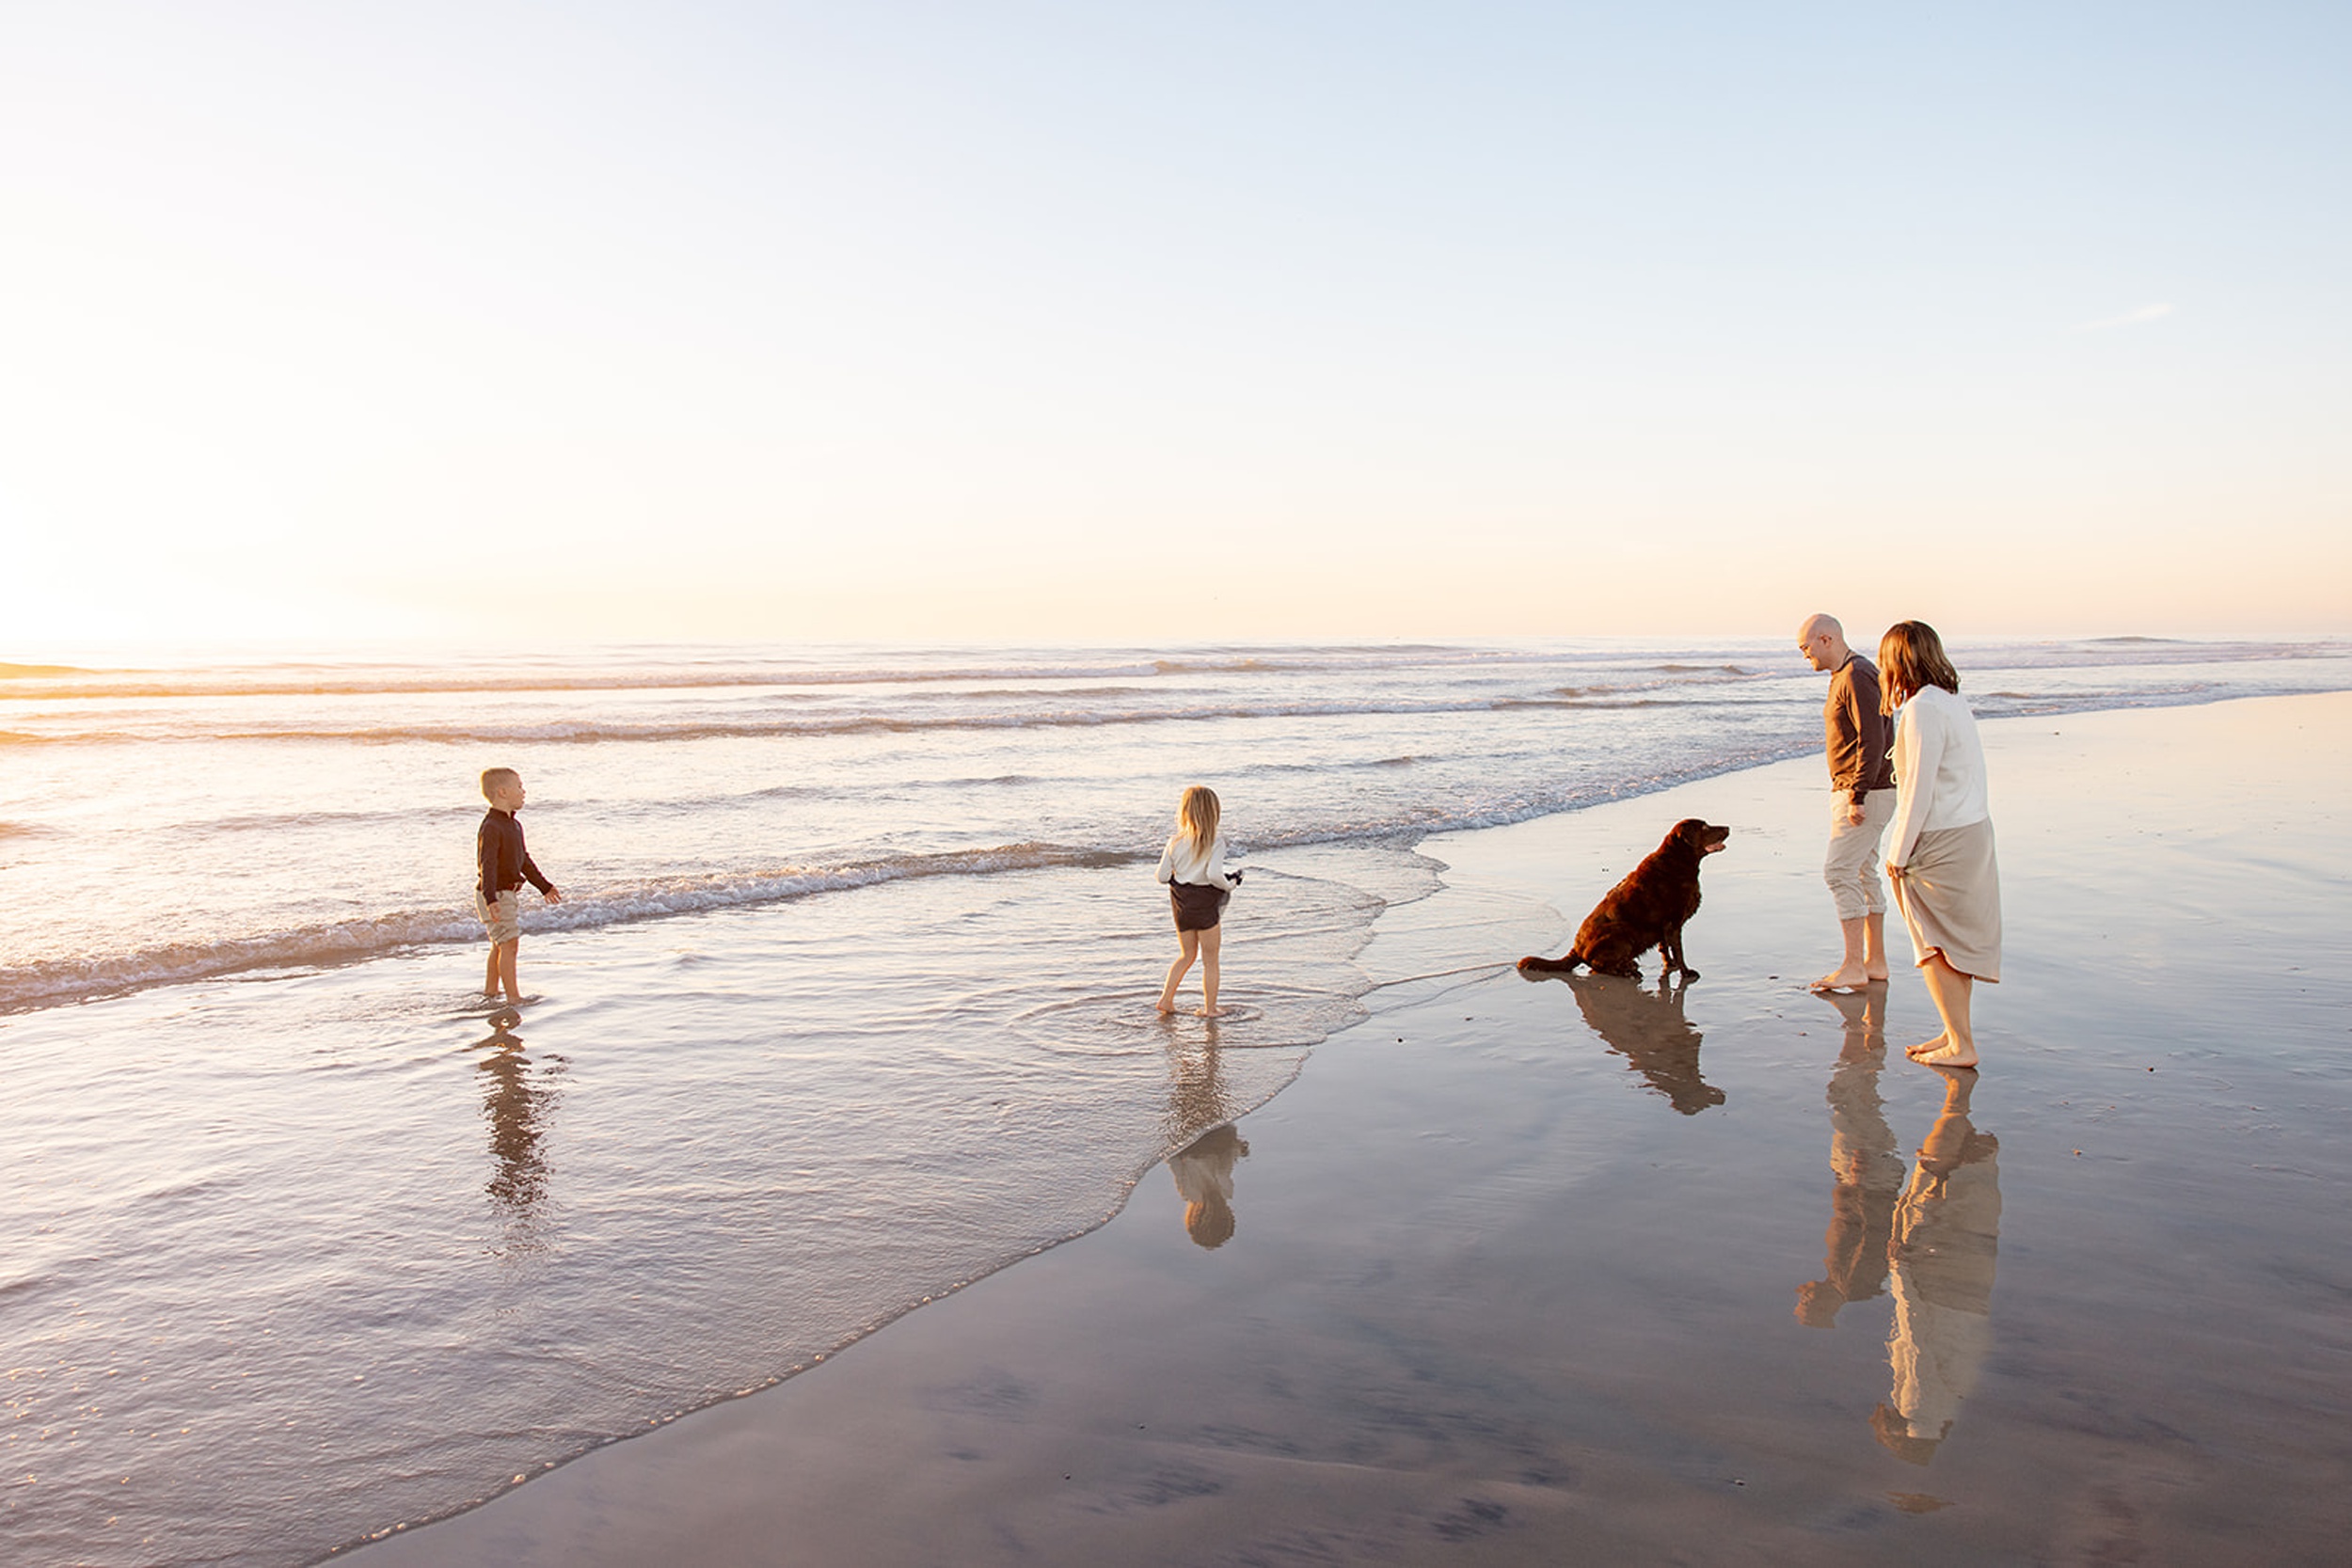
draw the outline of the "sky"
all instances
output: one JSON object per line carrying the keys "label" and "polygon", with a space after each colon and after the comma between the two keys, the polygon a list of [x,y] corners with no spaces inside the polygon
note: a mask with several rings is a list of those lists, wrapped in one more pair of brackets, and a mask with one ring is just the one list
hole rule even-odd
{"label": "sky", "polygon": [[20,0],[0,12],[0,660],[130,636],[542,641],[669,638],[1084,641],[1789,634],[1807,611],[1931,620],[1949,635],[2333,635],[2352,620],[2352,8],[2341,5],[1224,3],[290,3]]}

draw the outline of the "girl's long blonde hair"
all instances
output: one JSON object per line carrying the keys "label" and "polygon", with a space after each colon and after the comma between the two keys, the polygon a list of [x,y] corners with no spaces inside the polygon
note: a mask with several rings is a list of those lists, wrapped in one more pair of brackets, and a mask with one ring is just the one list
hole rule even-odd
{"label": "girl's long blonde hair", "polygon": [[1177,819],[1184,835],[1199,848],[1205,851],[1215,842],[1221,817],[1221,807],[1218,798],[1213,790],[1202,784],[1187,787],[1181,800]]}

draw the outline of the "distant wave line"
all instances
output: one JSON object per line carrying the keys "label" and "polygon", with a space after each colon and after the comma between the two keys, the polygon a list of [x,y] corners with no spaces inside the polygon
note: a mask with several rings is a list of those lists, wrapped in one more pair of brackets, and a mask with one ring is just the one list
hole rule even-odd
{"label": "distant wave line", "polygon": [[803,716],[714,721],[701,716],[627,722],[608,720],[498,725],[401,723],[377,726],[294,724],[283,727],[226,727],[160,726],[151,731],[112,728],[46,734],[0,731],[0,738],[15,744],[91,744],[136,742],[347,741],[373,744],[414,743],[461,745],[579,744],[951,732],[1072,728],[1235,721],[1430,715],[1503,711],[1520,708],[1613,708],[1671,705],[1671,699],[1627,700],[1492,696],[1465,699],[1315,702],[1257,705],[1236,704],[1166,708],[907,717],[866,713],[831,718]]}
{"label": "distant wave line", "polygon": [[[1302,673],[1485,664],[1558,663],[1572,657],[1554,652],[1403,647],[1304,649],[1227,657],[1142,657],[1113,661],[861,669],[738,666],[711,669],[670,667],[631,673],[572,673],[549,669],[468,676],[450,673],[274,675],[266,668],[226,670],[215,676],[161,674],[136,671],[104,672],[68,666],[0,665],[0,678],[36,683],[0,693],[9,700],[85,700],[128,698],[215,698],[257,696],[465,694],[888,685],[934,685],[971,682],[1032,682],[1152,678],[1173,674]],[[119,678],[50,683],[57,676],[118,674]]]}

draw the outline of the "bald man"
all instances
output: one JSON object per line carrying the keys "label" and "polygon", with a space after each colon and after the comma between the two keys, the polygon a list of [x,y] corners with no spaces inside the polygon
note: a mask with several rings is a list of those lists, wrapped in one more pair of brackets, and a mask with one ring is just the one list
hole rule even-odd
{"label": "bald man", "polygon": [[1843,963],[1810,986],[1816,991],[1857,992],[1889,976],[1883,937],[1885,900],[1877,871],[1881,840],[1894,811],[1895,794],[1890,754],[1892,721],[1880,712],[1880,688],[1877,668],[1850,648],[1837,620],[1818,613],[1804,623],[1798,634],[1799,647],[1813,668],[1832,674],[1824,710],[1825,743],[1834,793],[1830,841],[1823,873],[1833,894],[1844,941]]}

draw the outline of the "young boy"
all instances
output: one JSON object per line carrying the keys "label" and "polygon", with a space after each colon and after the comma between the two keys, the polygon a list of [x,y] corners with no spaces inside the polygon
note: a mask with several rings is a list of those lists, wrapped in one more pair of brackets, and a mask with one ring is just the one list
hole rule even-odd
{"label": "young boy", "polygon": [[510,768],[492,768],[481,775],[481,788],[490,806],[479,828],[477,841],[479,874],[477,910],[487,928],[490,944],[484,991],[485,1000],[497,1001],[502,984],[507,1003],[517,1004],[522,1000],[516,978],[516,959],[519,939],[519,889],[527,879],[551,904],[563,901],[559,890],[545,879],[527,852],[523,832],[515,815],[525,802],[525,791],[518,774]]}

